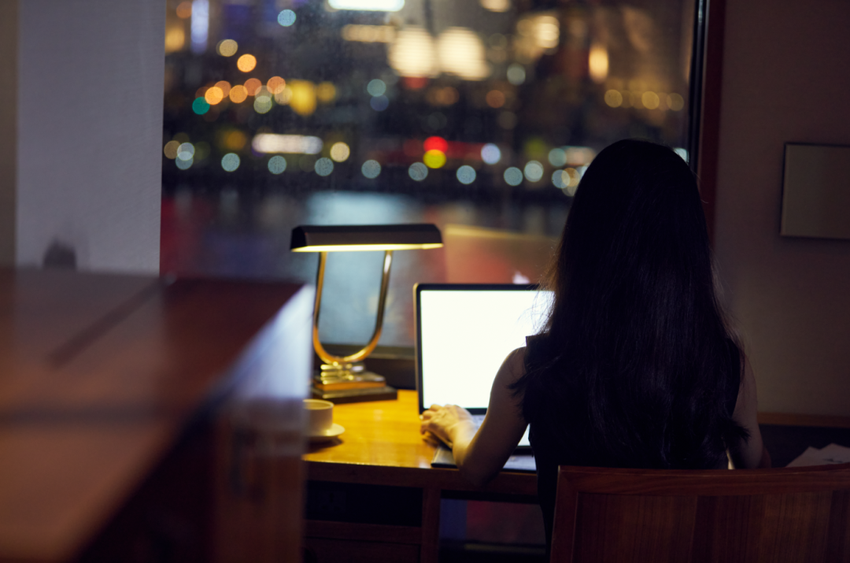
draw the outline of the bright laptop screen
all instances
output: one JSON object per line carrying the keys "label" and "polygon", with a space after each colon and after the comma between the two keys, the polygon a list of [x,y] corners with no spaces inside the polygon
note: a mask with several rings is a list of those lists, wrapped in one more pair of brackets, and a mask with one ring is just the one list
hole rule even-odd
{"label": "bright laptop screen", "polygon": [[417,331],[417,372],[420,395],[420,408],[426,408],[433,404],[456,404],[475,412],[484,412],[488,404],[493,379],[506,356],[514,349],[525,346],[527,336],[539,333],[545,323],[552,297],[551,292],[540,290],[535,286],[422,284],[416,287]]}

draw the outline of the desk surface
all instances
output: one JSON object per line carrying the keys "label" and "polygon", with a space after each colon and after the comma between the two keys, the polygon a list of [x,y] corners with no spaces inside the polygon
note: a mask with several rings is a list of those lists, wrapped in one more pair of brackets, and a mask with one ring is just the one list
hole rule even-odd
{"label": "desk surface", "polygon": [[334,407],[334,421],[344,427],[345,431],[340,437],[325,443],[311,445],[303,458],[307,463],[308,478],[318,480],[431,487],[447,490],[518,494],[536,496],[536,475],[528,473],[503,472],[483,489],[474,487],[461,479],[458,470],[432,468],[430,464],[436,448],[420,436],[417,395],[415,391],[399,390],[398,400],[342,404]]}
{"label": "desk surface", "polygon": [[[414,559],[416,550],[422,563],[438,562],[440,499],[447,496],[460,496],[464,498],[510,499],[525,502],[536,502],[536,474],[503,472],[481,489],[464,482],[457,469],[432,468],[430,464],[436,447],[424,441],[420,434],[417,395],[415,391],[399,390],[398,400],[342,404],[334,407],[334,421],[346,429],[341,436],[323,444],[312,444],[304,456],[307,478],[314,482],[348,483],[355,485],[379,485],[421,489],[421,526],[306,521],[307,546],[318,553],[323,551],[330,562],[346,556],[364,541],[377,542],[382,550],[412,548],[410,553],[393,552],[383,560],[390,561]],[[375,560],[373,551],[363,559]],[[385,545],[388,540],[394,545]]]}
{"label": "desk surface", "polygon": [[336,405],[334,409],[334,421],[345,428],[345,432],[339,437],[330,441],[311,445],[303,458],[308,461],[414,468],[429,468],[435,447],[424,441],[419,432],[417,395],[415,391],[399,390],[397,400],[378,401],[342,404]]}
{"label": "desk surface", "polygon": [[[401,475],[415,479],[418,486],[422,486],[422,480],[439,483],[446,488],[475,490],[462,482],[454,469],[436,469],[429,466],[434,454],[434,446],[423,440],[419,433],[418,405],[416,391],[400,390],[396,401],[381,401],[335,405],[335,422],[343,426],[346,432],[338,438],[322,444],[311,445],[303,458],[308,464],[308,475],[314,479],[339,481],[370,482],[363,472],[371,472],[394,482]],[[775,466],[782,467],[804,451],[807,446],[822,447],[833,441],[850,447],[850,418],[766,413],[760,413],[759,417],[766,444],[774,456]],[[521,486],[523,493],[536,494],[529,486],[534,475],[503,472],[494,488],[501,489],[503,482]]]}

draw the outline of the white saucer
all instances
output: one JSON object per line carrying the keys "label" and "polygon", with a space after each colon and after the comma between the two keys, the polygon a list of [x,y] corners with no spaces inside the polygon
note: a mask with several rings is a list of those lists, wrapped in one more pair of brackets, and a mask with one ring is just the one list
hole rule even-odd
{"label": "white saucer", "polygon": [[333,423],[331,428],[320,433],[308,435],[311,442],[319,442],[329,440],[338,436],[342,434],[345,429],[340,424]]}

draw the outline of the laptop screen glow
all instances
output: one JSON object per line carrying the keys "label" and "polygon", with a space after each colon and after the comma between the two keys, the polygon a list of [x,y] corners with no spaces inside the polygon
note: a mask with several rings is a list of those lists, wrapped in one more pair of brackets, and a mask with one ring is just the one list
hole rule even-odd
{"label": "laptop screen glow", "polygon": [[493,379],[505,358],[512,350],[524,346],[526,337],[541,332],[551,301],[551,292],[533,289],[467,289],[458,290],[446,289],[420,290],[418,306],[419,319],[420,389],[422,405],[426,408],[433,404],[456,404],[475,412],[482,412],[487,408]]}

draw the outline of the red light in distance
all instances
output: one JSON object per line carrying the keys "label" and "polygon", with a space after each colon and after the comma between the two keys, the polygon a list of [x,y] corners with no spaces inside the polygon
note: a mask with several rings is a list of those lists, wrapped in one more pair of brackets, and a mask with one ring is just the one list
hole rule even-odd
{"label": "red light in distance", "polygon": [[435,137],[430,137],[423,142],[423,147],[426,152],[432,150],[437,150],[446,153],[448,148],[448,142],[444,139],[440,137],[434,136]]}

